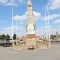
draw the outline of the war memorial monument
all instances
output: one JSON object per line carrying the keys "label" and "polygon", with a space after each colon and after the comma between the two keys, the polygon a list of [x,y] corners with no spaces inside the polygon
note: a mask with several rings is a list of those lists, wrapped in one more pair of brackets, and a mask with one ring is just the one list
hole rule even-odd
{"label": "war memorial monument", "polygon": [[26,36],[20,37],[22,38],[17,38],[16,42],[12,42],[14,43],[12,45],[13,49],[21,50],[25,50],[36,49],[45,49],[50,47],[50,44],[49,40],[44,39],[39,36],[36,35],[36,26],[34,22],[34,17],[33,13],[32,4],[30,0],[28,0],[27,5],[27,18],[26,31]]}

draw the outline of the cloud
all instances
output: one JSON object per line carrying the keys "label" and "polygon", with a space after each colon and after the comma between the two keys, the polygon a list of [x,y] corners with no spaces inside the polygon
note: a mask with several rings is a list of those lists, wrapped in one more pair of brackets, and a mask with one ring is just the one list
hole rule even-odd
{"label": "cloud", "polygon": [[60,0],[49,0],[48,6],[49,4],[49,9],[60,9]]}
{"label": "cloud", "polygon": [[[37,29],[36,31],[36,35],[37,35],[41,36],[46,35],[46,26],[42,26],[42,27]],[[50,28],[50,34],[55,34],[57,31],[60,35],[60,28],[55,29],[57,28],[52,29],[54,28]],[[48,32],[47,31],[47,33],[48,33]]]}
{"label": "cloud", "polygon": [[40,36],[45,35],[46,35],[46,30],[48,34],[49,32],[45,29],[49,29],[51,27],[47,26],[43,26],[41,27],[36,30],[36,34]]}
{"label": "cloud", "polygon": [[6,6],[18,6],[22,4],[25,4],[27,2],[24,0],[0,0],[0,4],[2,4]]}
{"label": "cloud", "polygon": [[60,19],[59,19],[55,21],[54,20],[54,24],[60,24]]}
{"label": "cloud", "polygon": [[2,4],[5,4],[9,1],[7,0],[0,0],[1,5]]}
{"label": "cloud", "polygon": [[25,4],[27,1],[28,0],[18,0],[19,2]]}
{"label": "cloud", "polygon": [[2,29],[8,31],[9,31],[13,29],[14,29],[19,28],[18,26],[13,26],[13,28],[12,27],[11,25],[10,27],[6,27]]}
{"label": "cloud", "polygon": [[[15,20],[22,21],[27,20],[27,11],[25,14],[21,16],[19,15],[14,16],[13,19]],[[34,16],[34,20],[39,20],[41,16],[41,13],[33,11]]]}
{"label": "cloud", "polygon": [[34,17],[35,20],[39,20],[41,16],[41,14],[42,13],[33,11]]}
{"label": "cloud", "polygon": [[23,21],[21,20],[26,20],[27,19],[26,15],[21,15],[23,16],[17,15],[13,17],[14,20]]}
{"label": "cloud", "polygon": [[12,36],[12,28],[13,30],[13,34],[16,33],[16,27],[17,29],[17,35],[20,36],[21,35],[22,36],[26,34],[26,29],[22,26],[13,26],[13,29],[12,26],[10,26],[8,27],[2,28],[0,32],[0,34],[10,34],[8,35]]}
{"label": "cloud", "polygon": [[36,31],[36,35],[41,36],[46,35],[46,30],[44,29],[39,29]]}
{"label": "cloud", "polygon": [[12,31],[12,29],[14,30],[18,29],[16,30],[23,30],[23,26],[18,27],[20,26],[13,26],[13,29],[12,26],[10,26],[8,27],[3,28],[3,30],[10,31]]}
{"label": "cloud", "polygon": [[20,5],[12,2],[10,2],[4,5],[11,6],[18,6]]}
{"label": "cloud", "polygon": [[[49,15],[49,20],[52,20],[60,17],[60,12],[59,14],[55,14]],[[43,16],[42,20],[48,20],[48,16],[44,17]]]}
{"label": "cloud", "polygon": [[55,34],[57,31],[60,35],[60,28],[56,29],[51,29],[51,34]]}

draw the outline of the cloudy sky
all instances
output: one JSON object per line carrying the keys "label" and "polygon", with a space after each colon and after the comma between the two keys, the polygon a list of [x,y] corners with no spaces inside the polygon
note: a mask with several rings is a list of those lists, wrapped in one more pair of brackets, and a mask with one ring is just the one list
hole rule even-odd
{"label": "cloudy sky", "polygon": [[[14,20],[13,28],[14,34],[16,32],[16,28],[17,28],[18,31],[17,32],[18,35],[25,35],[26,33],[26,29],[27,15],[26,17],[27,9],[27,1],[29,0],[0,0],[0,34],[4,34],[2,33],[6,34],[10,34],[11,36],[12,32],[12,7],[13,9],[13,22]],[[50,33],[52,34],[56,34],[54,33],[59,32],[60,34],[60,0],[31,0],[33,9],[34,17],[34,21],[36,25],[36,34],[39,35],[45,35],[46,33],[46,22],[48,19],[47,7],[46,9],[47,5],[48,7],[49,14],[50,28]],[[17,20],[17,24],[18,23],[16,27],[16,19]],[[46,12],[46,17],[45,15]]]}

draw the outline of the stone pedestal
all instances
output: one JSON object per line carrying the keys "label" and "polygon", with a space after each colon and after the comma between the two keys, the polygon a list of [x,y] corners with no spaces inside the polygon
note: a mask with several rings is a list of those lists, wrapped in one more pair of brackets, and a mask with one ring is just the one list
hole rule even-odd
{"label": "stone pedestal", "polygon": [[38,36],[36,36],[33,34],[29,35],[23,37],[23,41],[19,41],[18,45],[15,45],[14,48],[18,50],[23,50],[36,49],[45,49],[50,47],[50,43],[46,40],[43,39]]}

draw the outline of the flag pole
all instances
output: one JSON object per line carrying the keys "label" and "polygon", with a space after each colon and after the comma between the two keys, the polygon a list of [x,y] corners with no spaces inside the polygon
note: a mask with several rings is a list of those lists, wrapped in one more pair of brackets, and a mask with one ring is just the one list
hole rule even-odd
{"label": "flag pole", "polygon": [[[16,20],[16,45],[17,43],[17,18]],[[17,14],[16,15],[17,17]]]}
{"label": "flag pole", "polygon": [[47,21],[48,25],[48,34],[49,44],[50,42],[50,27],[49,20],[49,16],[48,5],[47,7],[48,19]]}
{"label": "flag pole", "polygon": [[14,42],[13,39],[13,6],[12,8],[12,48],[14,43],[13,42]]}
{"label": "flag pole", "polygon": [[[47,21],[45,18],[46,23],[46,38],[48,41],[48,34],[47,31],[48,33],[47,26]],[[46,10],[45,12],[45,17],[46,19]]]}

